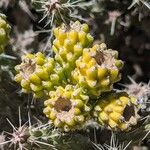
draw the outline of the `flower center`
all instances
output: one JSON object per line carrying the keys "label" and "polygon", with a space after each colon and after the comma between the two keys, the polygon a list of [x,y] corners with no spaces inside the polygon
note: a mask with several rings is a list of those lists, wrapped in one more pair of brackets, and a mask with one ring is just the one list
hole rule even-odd
{"label": "flower center", "polygon": [[59,97],[55,103],[54,107],[57,112],[59,112],[63,111],[67,112],[72,108],[71,101],[68,99],[61,97]]}
{"label": "flower center", "polygon": [[97,50],[96,55],[94,57],[98,65],[103,66],[101,67],[105,67],[111,69],[113,68],[116,69],[116,66],[114,64],[115,60],[113,54],[109,51],[102,52],[104,51]]}
{"label": "flower center", "polygon": [[94,57],[98,65],[100,65],[105,61],[104,54],[103,52],[99,51],[97,51],[95,56]]}
{"label": "flower center", "polygon": [[131,106],[127,105],[124,110],[123,116],[125,119],[125,121],[129,121],[132,116],[135,116],[135,113],[134,106]]}
{"label": "flower center", "polygon": [[26,63],[21,66],[21,71],[25,79],[28,79],[29,77],[29,75],[33,74],[36,68],[36,64],[30,59],[29,58],[28,62],[24,62]]}

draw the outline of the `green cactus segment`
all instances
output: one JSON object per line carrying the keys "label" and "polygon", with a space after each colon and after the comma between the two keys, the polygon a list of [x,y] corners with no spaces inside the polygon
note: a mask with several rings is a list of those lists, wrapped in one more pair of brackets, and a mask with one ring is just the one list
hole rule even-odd
{"label": "green cactus segment", "polygon": [[82,88],[78,88],[71,85],[67,85],[64,89],[62,86],[57,87],[56,91],[51,91],[50,94],[50,99],[46,100],[44,103],[46,107],[45,106],[44,112],[47,117],[54,123],[54,126],[59,128],[67,132],[68,131],[77,129],[81,128],[86,120],[86,116],[87,117],[90,110],[90,107],[86,105],[89,99],[89,97],[88,96],[84,94]]}
{"label": "green cactus segment", "polygon": [[113,83],[117,82],[121,78],[120,71],[123,65],[123,63],[122,61],[117,59],[118,55],[118,52],[110,49],[107,49],[106,45],[103,43],[99,45],[95,45],[91,48],[85,48],[83,51],[83,55],[77,60],[76,61],[76,67],[74,71],[72,71],[73,82],[76,83],[80,83],[78,84],[85,88],[86,88],[88,93],[89,94],[93,96],[98,96],[103,92],[111,90],[112,88]]}
{"label": "green cactus segment", "polygon": [[4,49],[8,42],[9,37],[10,27],[8,23],[6,21],[6,16],[0,13],[0,55],[4,50]]}
{"label": "green cactus segment", "polygon": [[54,29],[55,40],[53,42],[53,48],[52,48],[56,55],[55,54],[55,59],[69,72],[70,70],[75,68],[75,64],[74,62],[82,55],[83,49],[84,48],[90,46],[93,41],[93,37],[89,34],[89,28],[87,24],[82,24],[78,21],[77,21],[73,23],[72,24],[71,22],[69,27],[63,24],[59,27]]}
{"label": "green cactus segment", "polygon": [[22,91],[26,93],[30,93],[31,92],[33,93],[35,97],[42,97],[49,94],[48,93],[49,91],[54,90],[54,86],[56,86],[60,84],[64,84],[65,82],[65,77],[63,73],[63,69],[57,62],[56,64],[53,58],[47,58],[40,52],[36,53],[38,54],[26,54],[26,55],[22,57],[22,62],[21,64],[16,66],[15,68],[18,74],[15,77],[15,81],[20,83],[22,87]]}
{"label": "green cactus segment", "polygon": [[139,110],[138,106],[137,99],[133,97],[130,97],[127,93],[123,92],[115,93],[116,92],[112,92],[101,96],[101,97],[96,105],[94,109],[94,115],[100,124],[100,125],[105,126],[112,130],[119,131],[126,131],[130,130],[133,125],[136,125],[139,118],[138,111]]}

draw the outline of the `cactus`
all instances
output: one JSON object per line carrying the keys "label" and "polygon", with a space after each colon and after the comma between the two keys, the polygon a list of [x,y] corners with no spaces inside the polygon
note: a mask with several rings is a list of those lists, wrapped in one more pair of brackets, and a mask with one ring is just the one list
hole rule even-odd
{"label": "cactus", "polygon": [[29,93],[31,92],[33,93],[35,97],[43,97],[49,94],[47,93],[55,88],[53,87],[60,84],[65,84],[62,82],[65,82],[65,78],[63,73],[63,69],[59,64],[55,63],[53,58],[47,58],[40,52],[39,52],[35,54],[27,54],[24,56],[22,56],[22,62],[21,64],[16,66],[15,68],[17,72],[17,74],[15,77],[15,81],[20,83],[22,87],[22,91],[25,93]]}
{"label": "cactus", "polygon": [[111,50],[112,49],[107,49],[106,45],[103,43],[99,45],[95,45],[91,48],[86,48],[83,50],[83,54],[76,62],[76,64],[77,68],[73,71],[72,72],[72,76],[74,80],[75,83],[79,83],[82,86],[86,88],[88,93],[93,96],[100,96],[101,92],[103,92],[111,90],[112,88],[113,83],[120,80],[121,75],[120,74],[120,69],[122,68],[123,62],[120,60],[118,60],[118,55],[117,51]]}
{"label": "cactus", "polygon": [[[7,16],[0,14],[0,150],[27,150],[92,150],[96,149],[107,150],[149,149],[150,141],[150,84],[149,80],[150,70],[149,51],[150,45],[148,41],[150,31],[149,24],[149,16],[150,4],[148,0],[126,0],[122,1],[118,0],[0,0],[0,13],[5,13]],[[130,84],[126,76],[132,76]],[[122,70],[124,60],[126,63]],[[12,29],[10,33],[9,23]],[[19,117],[17,110],[19,106]],[[18,81],[18,85],[13,81]]]}
{"label": "cactus", "polygon": [[88,116],[88,112],[90,111],[90,107],[87,104],[89,97],[86,95],[84,93],[82,89],[82,88],[75,87],[71,85],[67,85],[64,89],[62,86],[57,87],[56,91],[51,91],[49,95],[50,95],[50,98],[44,102],[44,103],[46,107],[44,110],[44,112],[49,119],[53,122],[55,127],[61,128],[63,130],[67,132],[71,130],[80,129]]}
{"label": "cactus", "polygon": [[100,124],[100,125],[105,126],[110,129],[116,131],[127,131],[131,129],[131,126],[136,125],[138,120],[140,116],[138,114],[139,106],[137,102],[137,99],[133,97],[130,97],[127,93],[123,92],[117,92],[119,93],[112,92],[111,93],[107,93],[101,96],[101,97],[96,105],[94,109],[94,115],[98,120]]}
{"label": "cactus", "polygon": [[[141,123],[139,119],[142,115],[137,113],[142,110],[141,105],[138,100],[145,96],[148,103],[148,94],[149,86],[143,87],[144,88],[138,87],[138,90],[134,90],[132,85],[130,89],[124,89],[129,92],[113,92],[113,85],[121,79],[121,70],[123,66],[123,61],[119,60],[117,51],[107,48],[106,44],[103,43],[99,44],[93,44],[93,38],[89,32],[89,28],[87,24],[82,24],[78,21],[70,23],[70,27],[65,24],[52,29],[55,36],[52,47],[54,54],[53,59],[49,54],[46,56],[40,52],[33,54],[28,53],[22,56],[20,64],[15,67],[17,74],[14,80],[20,84],[24,93],[32,93],[36,97],[45,100],[38,102],[44,104],[43,112],[48,119],[48,124],[40,129],[40,127],[34,128],[30,123],[29,127],[25,125],[16,128],[15,132],[9,137],[10,141],[2,142],[4,144],[10,143],[10,147],[13,145],[19,148],[31,148],[31,144],[34,149],[38,149],[37,144],[40,145],[40,149],[46,149],[60,147],[63,145],[63,149],[69,149],[64,143],[66,137],[70,136],[70,133],[80,133],[88,131],[88,132],[92,129],[89,127],[100,127],[105,128],[106,131],[111,132],[106,129],[113,131],[117,131],[116,133],[120,134],[135,128]],[[53,133],[51,123],[56,130]],[[142,92],[136,93],[142,88]],[[62,140],[58,138],[61,134]],[[41,113],[38,118],[42,118]],[[60,135],[59,135],[57,131],[60,131]],[[138,85],[134,85],[135,88]],[[9,123],[13,126],[11,122]]]}
{"label": "cactus", "polygon": [[8,23],[6,21],[6,16],[2,14],[0,14],[0,52],[1,54],[4,50],[4,49],[8,42],[9,37],[10,27]]}
{"label": "cactus", "polygon": [[55,40],[53,42],[53,48],[52,48],[56,55],[55,56],[56,61],[57,61],[65,68],[69,75],[67,76],[71,76],[70,75],[69,73],[75,68],[75,64],[74,62],[82,55],[83,49],[84,48],[90,46],[93,41],[93,37],[89,34],[89,28],[87,24],[82,24],[78,21],[77,21],[73,23],[70,23],[70,27],[69,27],[64,24],[63,24],[59,27],[54,29]]}

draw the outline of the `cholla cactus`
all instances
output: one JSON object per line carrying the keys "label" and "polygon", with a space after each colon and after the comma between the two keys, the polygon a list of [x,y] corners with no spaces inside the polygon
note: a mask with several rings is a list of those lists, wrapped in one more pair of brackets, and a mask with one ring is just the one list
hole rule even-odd
{"label": "cholla cactus", "polygon": [[16,75],[15,80],[20,83],[22,87],[22,91],[27,93],[32,92],[34,96],[43,98],[45,107],[43,111],[46,116],[54,125],[54,127],[66,132],[82,129],[86,126],[87,121],[94,118],[100,125],[116,131],[126,131],[130,130],[132,126],[137,124],[139,117],[138,113],[140,106],[136,98],[133,97],[124,92],[114,93],[116,92],[107,92],[111,91],[114,83],[120,80],[121,76],[120,71],[123,65],[122,61],[118,59],[118,52],[107,48],[105,44],[95,45],[91,48],[89,48],[93,41],[92,37],[89,33],[89,28],[87,24],[82,24],[78,21],[74,23],[71,23],[69,28],[64,24],[58,28],[54,28],[54,34],[56,38],[53,43],[53,50],[55,54],[54,58],[46,57],[42,53],[38,52],[37,54],[27,54],[22,57],[22,63],[15,68],[18,74]]}
{"label": "cholla cactus", "polygon": [[68,131],[77,129],[81,128],[83,124],[86,120],[86,116],[87,117],[90,110],[90,107],[86,105],[89,99],[89,97],[85,94],[83,93],[83,89],[81,88],[75,87],[71,85],[68,85],[64,88],[60,86],[55,90],[57,91],[51,91],[49,95],[50,95],[50,99],[46,100],[44,103],[46,107],[44,110],[44,112],[49,119],[54,123],[55,127],[58,127],[62,129],[67,132]]}
{"label": "cholla cactus", "polygon": [[123,92],[117,93],[111,92],[113,93],[107,93],[101,96],[101,97],[96,105],[94,109],[94,114],[102,126],[105,126],[112,130],[119,131],[126,131],[130,130],[132,125],[136,125],[139,118],[138,112],[139,108],[139,106],[136,99],[134,97],[130,97],[127,93]]}
{"label": "cholla cactus", "polygon": [[22,87],[22,91],[26,93],[33,92],[35,97],[42,97],[45,95],[47,95],[50,90],[53,90],[55,85],[59,85],[61,82],[63,85],[62,80],[63,78],[64,80],[63,68],[62,68],[59,66],[60,65],[55,63],[53,58],[46,58],[43,53],[38,52],[37,54],[28,54],[24,56],[22,56],[22,62],[21,64],[16,66],[15,68],[18,73],[15,77],[15,81],[20,83]]}
{"label": "cholla cactus", "polygon": [[1,54],[4,50],[4,49],[8,42],[9,37],[10,27],[8,23],[6,21],[6,16],[2,14],[0,14],[0,52]]}
{"label": "cholla cactus", "polygon": [[83,51],[83,55],[76,61],[76,65],[77,67],[72,73],[73,78],[76,82],[74,83],[78,83],[82,86],[86,88],[88,93],[93,96],[98,96],[103,92],[111,90],[112,88],[113,83],[114,83],[119,80],[120,80],[120,69],[122,68],[123,64],[124,63],[120,60],[118,60],[118,55],[117,51],[111,50],[112,49],[107,49],[106,45],[103,43],[99,45],[95,45],[91,48],[85,48]]}
{"label": "cholla cactus", "polygon": [[[137,80],[149,81],[149,65],[148,50],[150,46],[148,42],[149,30],[148,24],[150,4],[147,0],[126,0],[122,1],[118,0],[0,0],[0,12],[4,12],[8,15],[8,20],[12,25],[12,35],[9,37],[9,29],[5,28],[7,22],[4,16],[0,14],[0,149],[28,150],[79,150],[89,150],[98,149],[119,150],[132,149],[132,145],[149,145],[150,133],[150,122],[149,118],[150,110],[150,84],[132,82],[131,84],[125,85],[124,91],[117,90],[118,85],[114,85],[121,79],[121,71],[127,74],[122,77],[121,83],[126,82],[126,75],[130,75],[135,71],[135,76]],[[19,114],[19,123],[16,117],[17,114],[16,109],[20,104],[23,115],[23,125],[21,119],[21,114]],[[118,52],[107,47],[105,43],[110,47],[118,49],[122,59],[119,61]],[[17,72],[14,80],[19,83],[21,90],[18,91],[18,86],[13,82],[14,78],[15,68]],[[27,120],[26,111],[34,116]],[[123,62],[122,60],[126,61],[126,68],[122,70]],[[29,53],[41,51],[42,53],[31,54]],[[31,93],[25,95],[19,92]],[[35,97],[41,99],[40,101],[34,99]],[[9,122],[10,126],[6,124],[6,120]],[[6,47],[7,43],[9,38],[9,45]],[[20,60],[20,62],[14,69],[14,67]],[[138,14],[141,21],[138,21]],[[94,36],[96,41],[92,40]],[[5,53],[1,54],[5,49]],[[83,22],[77,21],[77,19]]]}
{"label": "cholla cactus", "polygon": [[56,54],[55,59],[65,68],[67,72],[71,71],[75,68],[75,64],[74,62],[82,55],[83,49],[84,48],[90,46],[93,41],[93,37],[89,34],[89,28],[87,24],[82,24],[78,21],[74,22],[76,23],[70,23],[70,27],[67,27],[64,23],[63,25],[59,27],[54,29],[54,34],[56,38],[53,42],[53,50]]}

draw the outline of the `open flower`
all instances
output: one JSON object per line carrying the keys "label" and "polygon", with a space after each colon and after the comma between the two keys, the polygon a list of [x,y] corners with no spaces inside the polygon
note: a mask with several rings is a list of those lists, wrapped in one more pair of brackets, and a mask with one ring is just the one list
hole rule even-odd
{"label": "open flower", "polygon": [[86,88],[88,93],[93,96],[98,96],[103,92],[111,90],[112,88],[113,83],[114,83],[119,80],[120,80],[120,69],[122,68],[123,64],[123,62],[122,61],[117,59],[118,57],[118,52],[111,49],[107,49],[106,45],[103,43],[99,45],[95,45],[91,48],[86,48],[83,50],[83,54],[76,62],[76,64],[77,68],[73,71],[72,72],[72,76],[75,81],[74,82]]}
{"label": "open flower", "polygon": [[133,97],[130,97],[127,93],[123,92],[116,93],[114,92],[110,92],[112,93],[107,93],[101,96],[101,97],[98,101],[97,105],[96,105],[94,110],[94,114],[98,120],[101,125],[106,127],[112,130],[119,131],[127,131],[131,129],[131,126],[136,125],[139,118],[138,112],[139,108],[138,106],[137,99]]}
{"label": "open flower", "polygon": [[90,107],[87,106],[87,103],[89,99],[89,97],[83,93],[82,88],[78,88],[70,85],[68,85],[64,88],[60,86],[55,90],[57,91],[51,91],[49,95],[50,95],[50,99],[46,100],[44,103],[46,107],[44,110],[44,112],[49,119],[54,123],[55,127],[61,128],[63,130],[67,132],[68,131],[77,129],[81,128],[85,121],[86,121],[86,117],[88,116],[88,112],[90,111]]}
{"label": "open flower", "polygon": [[[16,66],[15,68],[18,73],[15,77],[15,81],[20,83],[22,87],[22,91],[26,93],[33,92],[35,97],[42,97],[48,94],[49,91],[54,89],[54,86],[59,84],[62,80],[64,77],[63,71],[61,67],[57,64],[55,63],[53,58],[46,58],[42,53],[38,52],[37,54],[27,54],[22,57],[22,62],[21,64]],[[64,79],[63,81],[65,81]]]}
{"label": "open flower", "polygon": [[75,68],[75,61],[81,56],[83,52],[83,48],[90,46],[93,41],[93,37],[91,36],[89,32],[89,28],[87,24],[82,24],[78,21],[75,22],[74,23],[72,22],[71,21],[70,26],[65,26],[67,25],[63,24],[61,26],[54,29],[55,40],[53,42],[53,48],[52,48],[56,55],[55,56],[56,61],[60,63],[66,70],[66,72],[68,75],[69,78],[70,76],[71,71]]}

